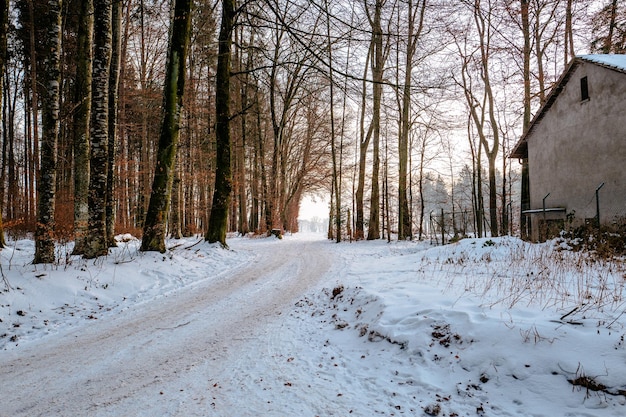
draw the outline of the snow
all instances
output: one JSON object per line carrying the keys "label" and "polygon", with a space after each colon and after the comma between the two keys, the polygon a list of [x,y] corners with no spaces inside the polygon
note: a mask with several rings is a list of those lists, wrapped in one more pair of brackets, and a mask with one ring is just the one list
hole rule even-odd
{"label": "snow", "polygon": [[588,55],[582,55],[581,58],[589,61],[616,68],[623,71],[626,70],[626,55],[622,54],[590,54]]}
{"label": "snow", "polygon": [[168,253],[140,253],[137,239],[119,236],[119,245],[107,257],[89,261],[71,255],[71,244],[58,246],[58,265],[30,265],[34,251],[32,240],[16,240],[0,252],[4,283],[0,282],[0,375],[0,416],[64,415],[203,416],[407,416],[623,416],[626,410],[625,273],[623,262],[599,260],[570,250],[562,240],[533,245],[514,238],[469,239],[437,248],[426,242],[384,242],[331,243],[319,235],[304,234],[277,239],[230,238],[228,251],[197,238],[168,241]]}

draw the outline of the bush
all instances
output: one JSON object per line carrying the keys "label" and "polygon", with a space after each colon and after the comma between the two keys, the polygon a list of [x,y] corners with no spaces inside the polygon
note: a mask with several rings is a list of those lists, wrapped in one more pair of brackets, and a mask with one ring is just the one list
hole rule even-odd
{"label": "bush", "polygon": [[622,221],[616,224],[616,227],[610,228],[603,226],[599,228],[589,225],[585,225],[568,231],[562,232],[561,236],[572,249],[593,252],[600,258],[609,258],[626,255],[626,222]]}

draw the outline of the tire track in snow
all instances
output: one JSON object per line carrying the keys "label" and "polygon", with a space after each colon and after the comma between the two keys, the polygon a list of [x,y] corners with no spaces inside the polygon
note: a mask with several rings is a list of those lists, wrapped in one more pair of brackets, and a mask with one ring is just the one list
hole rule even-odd
{"label": "tire track in snow", "polygon": [[[170,294],[156,301],[136,306],[104,320],[59,333],[20,349],[0,356],[0,377],[4,383],[0,385],[0,416],[75,415],[99,416],[128,414],[143,415],[206,415],[212,403],[210,390],[215,388],[211,381],[228,381],[231,364],[241,368],[240,356],[267,327],[303,293],[322,278],[331,266],[331,259],[322,242],[290,240],[274,244],[254,246],[259,250],[254,264],[229,271],[219,277]],[[254,351],[243,355],[254,361]],[[237,386],[224,388],[236,392]]]}

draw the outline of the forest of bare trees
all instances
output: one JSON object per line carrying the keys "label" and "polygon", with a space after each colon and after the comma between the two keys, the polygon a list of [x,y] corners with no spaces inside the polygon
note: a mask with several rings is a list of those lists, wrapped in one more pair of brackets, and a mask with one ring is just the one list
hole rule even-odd
{"label": "forest of bare trees", "polygon": [[226,245],[227,233],[297,232],[300,202],[305,195],[330,196],[328,234],[331,239],[419,239],[445,227],[449,236],[518,234],[525,227],[519,214],[525,203],[525,162],[505,158],[569,60],[577,53],[622,53],[626,47],[626,0],[248,0],[3,0],[1,4],[0,57],[2,105],[2,146],[0,180],[0,240],[32,236],[36,242],[35,263],[55,262],[54,242],[75,241],[74,253],[90,258],[105,255],[119,232],[144,237],[142,250],[165,251],[165,238],[201,234],[209,241]]}

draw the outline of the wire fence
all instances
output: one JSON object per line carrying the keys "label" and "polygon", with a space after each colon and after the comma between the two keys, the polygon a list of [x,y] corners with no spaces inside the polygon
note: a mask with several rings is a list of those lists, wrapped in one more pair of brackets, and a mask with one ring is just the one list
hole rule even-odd
{"label": "wire fence", "polygon": [[[456,241],[463,238],[485,236],[489,235],[488,211],[481,219],[481,228],[479,232],[474,211],[470,210],[446,211],[441,209],[425,213],[420,229],[420,220],[418,215],[413,216],[412,235],[414,239],[429,240],[432,245],[441,245]],[[300,221],[301,231],[312,231],[317,232],[328,231],[329,238],[336,239],[336,219],[318,219],[317,222]],[[341,214],[340,227],[342,240],[360,239],[355,234],[355,219],[350,209],[342,209]],[[389,238],[394,239],[397,232],[397,218],[388,218],[381,215],[381,238]],[[510,225],[512,220],[512,211],[507,209]]]}
{"label": "wire fence", "polygon": [[424,236],[431,241],[431,244],[445,244],[464,237],[474,236],[478,236],[476,221],[473,211],[466,210],[460,211],[447,212],[443,210],[437,211],[431,211],[424,222]]}

